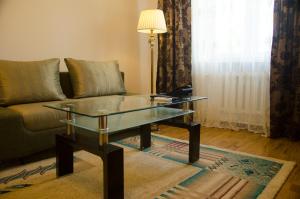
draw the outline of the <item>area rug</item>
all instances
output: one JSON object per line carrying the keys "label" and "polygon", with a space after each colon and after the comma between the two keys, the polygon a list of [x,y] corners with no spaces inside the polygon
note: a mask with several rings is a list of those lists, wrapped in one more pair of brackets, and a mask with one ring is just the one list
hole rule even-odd
{"label": "area rug", "polygon": [[[295,163],[276,159],[251,155],[204,145],[200,146],[200,160],[193,164],[187,164],[188,156],[188,144],[186,141],[174,139],[154,134],[152,137],[152,147],[143,151],[138,151],[139,141],[139,137],[134,137],[122,140],[114,144],[124,147],[125,155],[124,154],[125,163],[125,198],[136,199],[145,199],[149,198],[154,199],[179,198],[186,199],[217,198],[274,198],[276,194],[282,186],[295,165]],[[84,151],[75,152],[75,173],[60,178],[56,178],[55,171],[55,159],[53,158],[6,170],[0,172],[0,198],[6,199],[17,198],[67,198],[102,198],[102,163],[101,159],[94,155]]]}

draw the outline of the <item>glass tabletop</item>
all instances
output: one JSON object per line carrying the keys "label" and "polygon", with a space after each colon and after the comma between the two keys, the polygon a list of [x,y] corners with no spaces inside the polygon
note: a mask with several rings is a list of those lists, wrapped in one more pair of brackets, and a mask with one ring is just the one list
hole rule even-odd
{"label": "glass tabletop", "polygon": [[93,117],[107,116],[136,111],[168,106],[177,104],[181,104],[187,102],[191,102],[200,100],[207,99],[207,97],[203,97],[195,96],[184,98],[179,98],[174,101],[165,101],[156,99],[152,100],[151,99],[150,95],[129,95],[131,96],[123,95],[113,95],[111,96],[106,96],[96,97],[81,99],[68,100],[61,102],[55,102],[47,104],[44,106],[51,108],[84,116]]}

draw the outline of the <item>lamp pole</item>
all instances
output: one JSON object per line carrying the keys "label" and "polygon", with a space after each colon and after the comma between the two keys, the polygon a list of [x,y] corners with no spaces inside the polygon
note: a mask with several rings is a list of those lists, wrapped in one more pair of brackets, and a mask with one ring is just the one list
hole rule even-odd
{"label": "lamp pole", "polygon": [[149,42],[151,53],[151,82],[150,80],[151,86],[151,94],[154,94],[154,84],[153,86],[154,80],[153,82],[154,76],[154,50],[155,40],[155,36],[152,29],[151,28],[149,38]]}

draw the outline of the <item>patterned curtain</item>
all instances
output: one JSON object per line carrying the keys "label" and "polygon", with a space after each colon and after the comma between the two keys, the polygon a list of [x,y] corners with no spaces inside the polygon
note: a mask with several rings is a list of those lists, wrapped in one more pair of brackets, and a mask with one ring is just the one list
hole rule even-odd
{"label": "patterned curtain", "polygon": [[191,0],[158,0],[158,7],[163,10],[165,15],[168,32],[164,34],[159,34],[158,43],[158,53],[157,76],[157,80],[156,84],[157,93],[166,92],[170,92],[174,89],[191,83]]}
{"label": "patterned curtain", "polygon": [[271,81],[270,92],[271,90],[270,113],[271,137],[277,137],[284,136],[289,137],[292,139],[300,139],[300,4],[299,0],[275,0],[274,11],[274,31],[272,51],[271,70]]}

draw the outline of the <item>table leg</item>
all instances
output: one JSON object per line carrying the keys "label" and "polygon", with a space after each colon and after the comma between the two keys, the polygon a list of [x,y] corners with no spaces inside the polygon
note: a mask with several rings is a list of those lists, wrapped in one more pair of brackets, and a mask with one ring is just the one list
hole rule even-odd
{"label": "table leg", "polygon": [[123,148],[118,147],[110,144],[105,144],[107,145],[101,146],[102,150],[103,170],[103,180],[104,188],[104,199],[123,199],[124,197],[124,161]]}
{"label": "table leg", "polygon": [[74,169],[73,162],[73,146],[70,144],[68,142],[64,137],[60,135],[56,135],[56,172],[57,176],[62,176],[68,174],[73,173]]}
{"label": "table leg", "polygon": [[151,126],[149,123],[148,125],[144,125],[140,127],[140,150],[143,150],[147,148],[151,147]]}
{"label": "table leg", "polygon": [[197,162],[195,161],[199,160],[200,142],[200,124],[196,123],[191,123],[188,128],[189,134],[189,162],[192,163]]}

